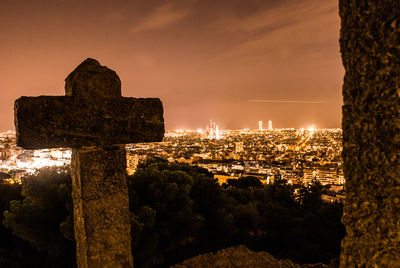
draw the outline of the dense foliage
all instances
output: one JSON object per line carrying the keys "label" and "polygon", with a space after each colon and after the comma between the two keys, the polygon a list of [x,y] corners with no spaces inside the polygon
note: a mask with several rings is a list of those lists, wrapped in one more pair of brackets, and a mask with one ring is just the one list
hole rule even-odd
{"label": "dense foliage", "polygon": [[21,238],[29,243],[33,248],[31,254],[36,255],[43,255],[41,258],[33,260],[35,265],[39,266],[58,267],[73,267],[75,262],[74,253],[72,205],[70,175],[68,169],[64,168],[44,168],[35,174],[26,178],[23,182],[20,196],[9,202],[9,208],[4,213],[3,225],[11,229],[14,236]]}
{"label": "dense foliage", "polygon": [[[309,187],[302,187],[295,195],[295,189],[287,184],[277,176],[272,184],[263,186],[257,178],[251,177],[235,180],[230,180],[221,187],[207,170],[178,163],[172,163],[159,159],[152,159],[140,165],[136,173],[127,177],[132,215],[133,254],[136,267],[153,267],[168,266],[196,255],[234,245],[243,244],[254,250],[267,251],[279,258],[289,258],[299,263],[329,262],[333,258],[338,258],[341,240],[344,235],[344,228],[341,223],[342,205],[335,203],[325,203],[321,201],[322,187],[317,182]],[[43,266],[74,267],[74,253],[70,175],[66,169],[43,169],[37,174],[24,179],[21,190],[8,185],[0,201],[1,208],[4,212],[3,225],[11,229],[14,236],[2,226],[0,234],[18,240],[19,245],[0,244],[0,260],[13,262],[16,267],[26,267],[21,255],[27,246],[26,240],[32,247],[28,251],[37,259],[29,260]]]}

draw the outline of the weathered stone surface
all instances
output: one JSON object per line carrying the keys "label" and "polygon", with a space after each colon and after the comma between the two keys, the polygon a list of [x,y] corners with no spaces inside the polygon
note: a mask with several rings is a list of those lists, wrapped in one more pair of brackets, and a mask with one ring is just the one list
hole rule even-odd
{"label": "weathered stone surface", "polygon": [[229,268],[233,267],[250,268],[272,268],[276,267],[283,268],[326,268],[335,267],[322,264],[308,264],[302,265],[296,264],[289,260],[279,260],[274,258],[273,256],[266,252],[255,252],[242,245],[221,250],[216,253],[211,253],[200,255],[173,266],[173,268]]}
{"label": "weathered stone surface", "polygon": [[93,145],[102,146],[112,144],[125,144],[133,142],[161,141],[164,133],[163,110],[161,101],[157,98],[121,98],[121,83],[116,73],[92,59],[87,59],[76,68],[66,79],[65,91],[67,96],[56,96],[22,97],[15,102],[15,124],[17,135],[17,144],[22,147],[28,149],[67,147],[78,148],[82,145]]}
{"label": "weathered stone surface", "polygon": [[343,130],[343,147],[344,169],[346,180],[346,200],[343,219],[348,234],[342,242],[341,267],[400,267],[400,16],[400,1],[396,0],[362,1],[348,0],[339,0],[342,23],[340,42],[343,62],[346,71],[343,88],[344,101],[342,126]]}
{"label": "weathered stone surface", "polygon": [[126,172],[126,152],[124,146],[111,146],[103,148],[92,146],[94,147],[84,147],[80,149],[73,149],[72,160],[71,164],[72,172],[74,214],[75,236],[77,247],[77,262],[80,267],[132,267],[133,263],[131,253],[131,231],[128,193],[125,174]]}
{"label": "weathered stone surface", "polygon": [[101,66],[99,62],[93,59],[89,58],[83,62],[71,73],[68,76],[65,80],[65,90],[67,96],[73,96],[82,99],[86,99],[91,101],[97,98],[117,98],[121,97],[121,82],[117,74],[113,70],[109,69],[105,66]]}
{"label": "weathered stone surface", "polygon": [[185,261],[183,263],[173,266],[173,268],[197,268],[236,267],[247,267],[258,268],[271,267],[294,268],[300,268],[300,265],[294,263],[289,260],[276,260],[273,256],[266,252],[255,252],[248,249],[247,247],[240,245],[241,246],[233,247],[221,250],[216,253],[210,253],[201,255]]}
{"label": "weathered stone surface", "polygon": [[17,144],[28,149],[67,147],[73,147],[71,170],[73,190],[74,218],[74,228],[77,247],[77,264],[79,268],[96,267],[133,267],[131,250],[130,219],[128,192],[126,181],[126,152],[123,144],[135,142],[161,141],[164,131],[162,102],[158,99],[121,98],[121,83],[115,72],[101,65],[93,59],[87,59],[67,77],[65,87],[67,96],[22,97],[15,102],[15,123],[17,134]]}
{"label": "weathered stone surface", "polygon": [[15,102],[15,125],[17,133],[17,144],[27,149],[70,147],[77,148],[82,145],[95,145],[102,146],[108,144],[125,144],[133,142],[161,141],[164,133],[163,110],[161,101],[157,98],[141,98],[95,99],[90,102],[76,98],[63,96],[41,96],[39,97],[22,97]]}

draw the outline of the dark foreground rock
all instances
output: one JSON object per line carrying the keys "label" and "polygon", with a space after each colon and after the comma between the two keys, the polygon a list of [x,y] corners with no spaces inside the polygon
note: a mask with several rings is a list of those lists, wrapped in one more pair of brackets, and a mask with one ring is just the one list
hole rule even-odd
{"label": "dark foreground rock", "polygon": [[343,218],[343,222],[346,228],[346,236],[342,242],[341,263],[342,267],[400,267],[400,139],[400,4],[400,0],[358,1],[340,0],[341,33],[340,42],[343,64],[346,71],[343,88],[343,154],[346,195]]}
{"label": "dark foreground rock", "polygon": [[266,252],[255,252],[242,245],[221,250],[216,253],[208,253],[194,257],[172,267],[173,268],[213,268],[246,267],[259,268],[263,267],[296,268],[334,268],[336,265],[314,264],[309,264],[301,265],[293,263],[291,260],[279,260],[274,258],[273,256]]}

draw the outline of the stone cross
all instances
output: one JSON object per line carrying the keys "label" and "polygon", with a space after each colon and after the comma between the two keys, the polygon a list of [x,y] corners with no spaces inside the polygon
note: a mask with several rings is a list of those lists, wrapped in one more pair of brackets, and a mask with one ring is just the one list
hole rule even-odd
{"label": "stone cross", "polygon": [[18,146],[29,149],[72,147],[71,173],[73,190],[72,194],[74,207],[74,228],[77,251],[77,267],[133,267],[131,248],[131,230],[128,191],[126,180],[126,154],[125,147],[126,143],[161,141],[164,134],[163,109],[161,101],[156,98],[121,98],[121,82],[116,73],[92,59],[87,59],[82,63],[67,77],[65,86],[66,96],[22,97],[15,102],[15,123]]}
{"label": "stone cross", "polygon": [[342,23],[340,42],[343,64],[346,71],[343,88],[343,152],[346,194],[343,221],[346,228],[346,236],[342,242],[340,267],[400,267],[400,0],[363,1],[355,0],[339,0],[339,6]]}

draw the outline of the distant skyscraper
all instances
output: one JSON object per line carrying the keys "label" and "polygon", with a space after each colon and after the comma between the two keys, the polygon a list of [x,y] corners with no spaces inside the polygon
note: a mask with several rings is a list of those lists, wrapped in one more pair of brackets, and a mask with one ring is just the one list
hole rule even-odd
{"label": "distant skyscraper", "polygon": [[268,125],[268,129],[270,130],[274,129],[272,127],[272,122],[273,121],[269,120]]}
{"label": "distant skyscraper", "polygon": [[235,142],[234,145],[234,152],[237,153],[243,152],[244,148],[243,150],[243,142]]}
{"label": "distant skyscraper", "polygon": [[263,125],[262,127],[263,123],[264,122],[260,121],[258,122],[259,126],[259,130],[263,130]]}
{"label": "distant skyscraper", "polygon": [[220,139],[220,135],[218,125],[217,127],[216,123],[211,120],[208,126],[207,127],[207,135],[208,139]]}

